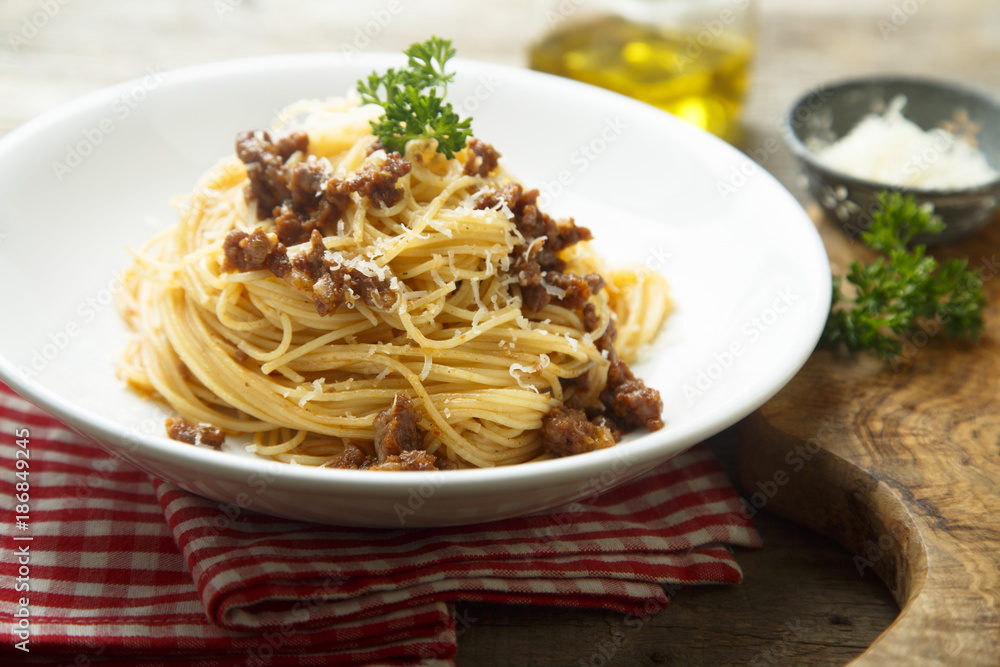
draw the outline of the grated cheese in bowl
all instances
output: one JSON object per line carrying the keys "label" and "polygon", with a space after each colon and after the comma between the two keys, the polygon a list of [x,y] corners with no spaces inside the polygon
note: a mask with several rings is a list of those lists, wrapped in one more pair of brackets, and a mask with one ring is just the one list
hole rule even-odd
{"label": "grated cheese in bowl", "polygon": [[892,186],[926,190],[964,189],[986,184],[1000,178],[1000,173],[988,164],[983,154],[974,145],[975,126],[960,135],[942,127],[925,131],[901,113],[907,102],[906,96],[898,95],[890,103],[884,114],[871,114],[863,118],[849,133],[832,143],[813,137],[807,143],[807,147],[814,152],[817,160],[827,167],[851,176]]}

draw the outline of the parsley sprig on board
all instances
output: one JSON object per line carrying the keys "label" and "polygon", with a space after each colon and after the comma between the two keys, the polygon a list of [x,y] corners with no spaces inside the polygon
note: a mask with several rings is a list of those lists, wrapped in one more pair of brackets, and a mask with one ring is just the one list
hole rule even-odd
{"label": "parsley sprig on board", "polygon": [[936,321],[950,337],[977,338],[983,328],[982,310],[986,303],[981,281],[965,259],[948,259],[941,263],[926,254],[926,245],[907,246],[916,236],[939,233],[945,226],[940,218],[916,203],[912,196],[903,196],[896,192],[881,192],[879,196],[879,207],[868,230],[861,236],[865,244],[886,255],[866,265],[855,259],[845,279],[856,288],[856,296],[849,297],[843,294],[841,277],[834,277],[833,301],[823,338],[828,344],[843,343],[849,351],[872,350],[885,361],[891,362],[901,353],[903,337],[912,335],[920,325]]}
{"label": "parsley sprig on board", "polygon": [[463,120],[444,99],[448,84],[454,79],[454,73],[444,74],[445,63],[457,53],[449,41],[435,36],[425,42],[413,44],[403,52],[408,58],[407,68],[398,70],[390,68],[384,75],[373,72],[367,79],[358,81],[357,89],[362,101],[383,106],[384,116],[370,122],[374,132],[387,150],[403,152],[407,142],[413,139],[437,139],[437,151],[449,158],[464,148],[471,131],[469,117]]}

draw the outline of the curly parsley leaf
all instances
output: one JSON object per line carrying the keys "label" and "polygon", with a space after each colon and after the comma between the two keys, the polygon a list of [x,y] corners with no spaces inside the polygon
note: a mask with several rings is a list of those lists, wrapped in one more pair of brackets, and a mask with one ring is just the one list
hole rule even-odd
{"label": "curly parsley leaf", "polygon": [[862,234],[862,240],[870,247],[878,251],[888,254],[895,250],[905,250],[915,236],[936,234],[942,232],[945,226],[942,220],[934,214],[932,206],[919,205],[911,195],[905,196],[898,192],[883,191],[878,193],[879,206],[873,214],[873,220],[868,230]]}
{"label": "curly parsley leaf", "polygon": [[445,74],[445,65],[456,53],[450,41],[434,36],[425,42],[413,44],[403,52],[408,58],[407,68],[398,70],[391,68],[381,75],[376,72],[357,82],[357,89],[363,103],[379,104],[384,110],[383,116],[371,122],[373,130],[387,150],[403,152],[408,141],[415,139],[436,139],[437,151],[450,158],[465,147],[466,141],[471,134],[471,118],[462,119],[444,99],[448,86],[455,74]]}
{"label": "curly parsley leaf", "polygon": [[951,337],[978,338],[983,326],[982,311],[986,302],[981,281],[965,259],[948,259],[941,263],[926,254],[926,246],[917,245],[908,250],[908,245],[916,236],[939,233],[945,225],[930,209],[918,205],[912,196],[883,192],[878,195],[880,206],[862,239],[870,247],[887,255],[868,264],[855,260],[845,278],[854,287],[855,295],[850,298],[843,293],[843,282],[838,276],[834,278],[831,310],[823,336],[825,342],[831,344],[842,343],[851,352],[870,350],[889,363],[902,353],[903,340],[921,328],[926,331],[941,328]]}
{"label": "curly parsley leaf", "polygon": [[424,79],[424,86],[437,86],[446,87],[454,78],[454,74],[444,74],[444,65],[456,54],[456,50],[452,46],[450,40],[444,40],[434,36],[425,42],[413,44],[403,52],[408,56],[408,64],[411,69]]}

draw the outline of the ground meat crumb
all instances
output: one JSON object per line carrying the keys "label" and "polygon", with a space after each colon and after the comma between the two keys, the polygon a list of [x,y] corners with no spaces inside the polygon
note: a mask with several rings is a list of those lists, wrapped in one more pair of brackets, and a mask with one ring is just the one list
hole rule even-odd
{"label": "ground meat crumb", "polygon": [[399,202],[404,194],[404,190],[396,187],[398,179],[410,172],[412,168],[411,163],[403,158],[397,151],[388,155],[383,163],[367,162],[360,167],[353,176],[346,181],[346,189],[351,192],[357,192],[366,197],[374,204],[390,207]]}
{"label": "ground meat crumb", "polygon": [[327,465],[327,468],[358,470],[395,471],[430,471],[448,469],[451,464],[445,460],[439,460],[433,455],[423,450],[405,450],[395,454],[390,454],[381,461],[375,457],[367,456],[363,450],[353,443],[347,443],[341,454]]}
{"label": "ground meat crumb", "polygon": [[326,273],[326,266],[322,260],[326,252],[326,247],[323,240],[323,235],[317,230],[312,230],[310,238],[310,245],[309,249],[300,252],[292,257],[291,263],[296,271],[303,274],[314,281],[318,279]]}
{"label": "ground meat crumb", "polygon": [[377,458],[379,463],[385,463],[388,457],[399,456],[405,452],[422,449],[423,434],[418,425],[420,416],[413,405],[412,399],[404,392],[400,392],[395,395],[391,408],[378,413],[373,421],[374,431],[374,446]]}
{"label": "ground meat crumb", "polygon": [[296,276],[298,283],[304,280],[304,284],[297,284],[296,287],[312,289],[310,281],[318,280],[326,271],[326,266],[323,262],[323,257],[326,253],[326,245],[323,241],[323,235],[315,228],[309,238],[309,249],[300,252],[292,257],[292,266],[296,272],[304,275]]}
{"label": "ground meat crumb", "polygon": [[605,390],[601,393],[600,400],[624,425],[636,427],[642,426],[651,431],[658,430],[664,426],[661,416],[663,405],[659,392],[645,385],[642,380],[636,379],[625,362],[614,358],[610,366]]}
{"label": "ground meat crumb", "polygon": [[502,156],[490,144],[481,141],[475,138],[471,138],[467,143],[470,153],[464,165],[463,172],[466,175],[472,175],[477,174],[481,177],[487,177],[491,172],[497,168],[499,159]]}
{"label": "ground meat crumb", "polygon": [[305,153],[308,150],[309,140],[308,134],[304,132],[293,132],[278,139],[275,145],[276,152],[281,157],[283,161],[287,161],[294,153],[299,152]]}
{"label": "ground meat crumb", "polygon": [[600,318],[596,308],[593,304],[588,302],[584,306],[582,310],[582,318],[585,331],[590,332],[594,332],[600,325]]}
{"label": "ground meat crumb", "polygon": [[364,451],[355,445],[348,442],[339,456],[330,463],[327,467],[339,469],[350,469],[357,470],[362,468],[367,462],[367,457]]}
{"label": "ground meat crumb", "polygon": [[606,351],[610,354],[614,352],[613,345],[617,337],[617,322],[615,313],[611,312],[606,328],[602,334],[595,342],[597,349],[601,351]]}
{"label": "ground meat crumb", "polygon": [[513,212],[521,196],[522,192],[521,186],[515,183],[509,183],[499,190],[490,190],[478,196],[475,202],[474,207],[479,210],[494,209],[504,205]]}
{"label": "ground meat crumb", "polygon": [[319,314],[326,315],[334,312],[342,303],[352,304],[359,300],[376,309],[387,310],[396,302],[397,297],[392,289],[390,281],[367,275],[360,270],[339,264],[336,259],[328,255],[323,235],[315,229],[311,232],[309,248],[294,255],[288,263],[288,272],[281,277],[288,276],[290,283],[296,288],[310,295]]}
{"label": "ground meat crumb", "polygon": [[581,278],[575,274],[547,270],[543,275],[537,265],[530,260],[526,261],[518,259],[515,265],[518,282],[521,286],[524,306],[529,310],[537,312],[552,302],[567,309],[582,313],[587,323],[589,306],[589,318],[593,327],[586,325],[588,332],[597,327],[593,320],[597,317],[595,309],[589,301],[590,297],[604,286],[604,280],[597,274],[593,273]]}
{"label": "ground meat crumb", "polygon": [[595,272],[582,277],[572,274],[549,271],[545,275],[545,282],[563,292],[563,295],[555,298],[557,304],[570,310],[581,311],[589,301],[590,297],[604,286],[604,280]]}
{"label": "ground meat crumb", "polygon": [[328,178],[325,167],[318,162],[301,162],[291,169],[289,180],[290,199],[284,201],[274,213],[275,221],[275,231],[281,242],[288,246],[296,245],[309,240],[312,230],[319,230],[326,236],[336,232],[336,224],[343,216],[350,203],[350,199],[345,181],[337,178]]}
{"label": "ground meat crumb", "polygon": [[272,216],[273,212],[290,194],[284,164],[294,153],[300,151],[305,152],[308,147],[308,135],[300,132],[290,134],[273,143],[270,134],[265,131],[245,131],[238,134],[236,140],[236,152],[238,157],[245,165],[249,182],[247,192],[248,201],[257,200],[257,219],[265,219]]}
{"label": "ground meat crumb", "polygon": [[295,207],[307,213],[311,213],[317,210],[327,177],[324,166],[318,162],[300,162],[290,169],[289,186],[291,200]]}
{"label": "ground meat crumb", "polygon": [[522,287],[522,301],[523,305],[527,310],[536,312],[541,310],[547,306],[551,300],[551,295],[540,285],[530,286]]}
{"label": "ground meat crumb", "polygon": [[558,456],[574,455],[615,446],[616,440],[612,432],[605,423],[597,423],[590,421],[583,410],[565,406],[559,406],[550,411],[542,420],[542,427],[544,442],[547,449]]}
{"label": "ground meat crumb", "polygon": [[367,470],[392,471],[434,471],[439,469],[437,465],[437,457],[422,450],[411,450],[409,451],[404,451],[397,455],[391,455],[387,457],[385,461],[370,466]]}
{"label": "ground meat crumb", "polygon": [[322,316],[334,311],[341,303],[353,303],[359,298],[370,307],[380,310],[386,310],[395,303],[396,297],[391,288],[389,281],[366,275],[357,269],[338,265],[329,259],[324,258],[324,263],[328,270],[313,284],[313,296],[317,311]]}
{"label": "ground meat crumb", "polygon": [[274,218],[275,222],[275,232],[281,242],[287,246],[294,246],[309,240],[312,229],[307,229],[294,208],[286,203],[281,205],[275,212]]}
{"label": "ground meat crumb", "polygon": [[[544,249],[554,254],[580,241],[592,240],[592,235],[588,228],[577,226],[572,218],[559,222],[537,209],[537,201],[540,194],[537,188],[526,192],[517,184],[508,184],[498,191],[487,192],[478,198],[475,205],[477,209],[494,208],[501,204],[506,205],[513,212],[515,225],[527,242],[537,238],[546,237]],[[547,266],[543,263],[544,269],[559,268],[556,266]]]}
{"label": "ground meat crumb", "polygon": [[241,272],[268,269],[276,276],[283,277],[291,271],[291,265],[288,260],[286,247],[280,242],[274,242],[258,227],[254,232],[249,234],[237,229],[230,230],[223,243],[223,247],[225,259],[222,269],[226,271],[237,271]]}
{"label": "ground meat crumb", "polygon": [[[537,208],[538,190],[524,192],[518,184],[509,184],[498,190],[487,191],[479,196],[474,205],[476,209],[482,210],[506,206],[514,215],[514,222],[525,243],[512,248],[509,273],[516,278],[521,289],[523,306],[528,310],[537,312],[552,302],[554,294],[559,305],[571,310],[582,311],[591,295],[604,287],[604,280],[597,273],[582,277],[565,273],[566,264],[559,256],[560,252],[578,242],[593,239],[589,229],[576,226],[572,218],[559,223]],[[560,291],[565,292],[562,297],[557,296]]]}
{"label": "ground meat crumb", "polygon": [[313,297],[318,314],[325,315],[331,313],[343,303],[353,303],[360,299],[370,307],[379,310],[387,310],[396,300],[388,282],[367,276],[355,269],[331,267],[328,273],[317,279],[313,286]]}
{"label": "ground meat crumb", "polygon": [[196,425],[182,418],[166,418],[165,425],[168,437],[174,440],[190,444],[215,448],[221,447],[225,440],[225,434],[221,429],[207,424],[200,423]]}
{"label": "ground meat crumb", "polygon": [[604,414],[598,414],[590,417],[591,422],[594,423],[595,427],[602,427],[608,429],[615,443],[620,442],[623,434],[618,425],[610,418]]}

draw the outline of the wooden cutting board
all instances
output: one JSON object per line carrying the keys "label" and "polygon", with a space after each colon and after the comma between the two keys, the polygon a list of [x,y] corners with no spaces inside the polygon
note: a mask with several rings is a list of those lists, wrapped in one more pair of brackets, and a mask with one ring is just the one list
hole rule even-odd
{"label": "wooden cutting board", "polygon": [[[880,575],[902,608],[899,617],[853,665],[1000,665],[1000,237],[1000,219],[995,219],[984,231],[960,243],[933,251],[936,256],[966,256],[984,280],[989,304],[983,338],[978,343],[951,342],[932,328],[915,336],[905,348],[903,362],[890,366],[867,354],[852,357],[823,349],[817,350],[790,384],[740,426],[738,473],[752,505],[783,516],[833,538],[849,550],[860,575],[872,571]],[[859,242],[853,242],[815,209],[811,213],[825,241],[835,273],[842,273],[852,259],[866,252]]]}

